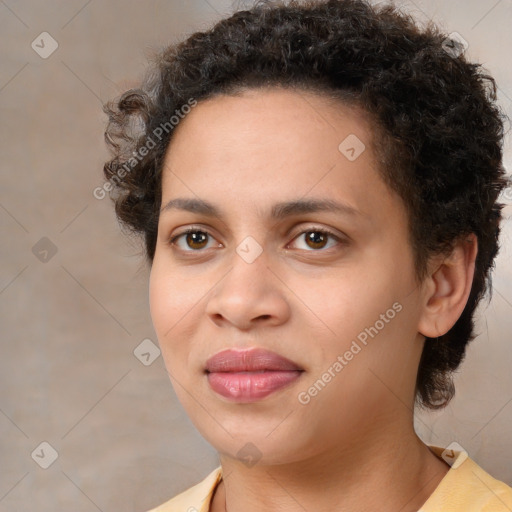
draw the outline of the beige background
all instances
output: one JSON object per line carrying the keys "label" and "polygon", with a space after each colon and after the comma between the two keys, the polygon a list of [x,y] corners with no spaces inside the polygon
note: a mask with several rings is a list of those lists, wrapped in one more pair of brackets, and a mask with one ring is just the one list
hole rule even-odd
{"label": "beige background", "polygon": [[[132,353],[144,338],[155,339],[148,312],[147,271],[136,246],[120,234],[109,200],[95,200],[91,191],[102,183],[101,168],[107,154],[103,144],[104,117],[100,106],[142,77],[147,55],[157,48],[207,26],[233,9],[230,0],[150,1],[93,0],[1,0],[0,5],[1,64],[0,69],[0,163],[2,175],[0,194],[1,257],[0,276],[1,338],[0,379],[0,511],[145,511],[200,480],[218,464],[215,452],[198,434],[177,402],[160,357],[147,367]],[[489,472],[512,485],[512,349],[512,307],[511,222],[506,220],[494,280],[496,288],[491,302],[480,309],[478,340],[474,341],[457,382],[458,396],[444,412],[417,416],[418,431],[427,443],[445,446],[456,440]],[[512,116],[512,68],[510,60],[512,12],[511,0],[414,0],[403,4],[422,21],[432,17],[449,32],[458,31],[469,43],[469,56],[483,63],[499,81],[501,106]],[[45,30],[58,42],[58,49],[45,60],[30,45]],[[50,462],[51,452],[42,442],[46,441],[58,452],[58,459],[46,470],[37,465]],[[507,161],[510,169],[510,143],[507,139]],[[510,217],[512,205],[504,211]]]}

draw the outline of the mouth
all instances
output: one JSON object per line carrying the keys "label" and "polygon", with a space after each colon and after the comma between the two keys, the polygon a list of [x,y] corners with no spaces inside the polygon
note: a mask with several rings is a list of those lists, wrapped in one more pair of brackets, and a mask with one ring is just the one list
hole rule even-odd
{"label": "mouth", "polygon": [[297,380],[304,370],[296,364],[288,359],[273,352],[257,349],[239,350],[229,349],[219,352],[207,361],[205,371],[211,389],[219,395],[232,401],[241,402],[254,402],[260,400],[281,389],[288,386]]}

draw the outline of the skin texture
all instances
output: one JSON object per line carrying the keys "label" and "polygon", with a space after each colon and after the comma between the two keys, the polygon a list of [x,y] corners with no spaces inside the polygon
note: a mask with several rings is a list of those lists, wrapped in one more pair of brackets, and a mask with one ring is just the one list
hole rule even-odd
{"label": "skin texture", "polygon": [[[400,198],[382,182],[372,147],[371,123],[362,112],[313,93],[272,88],[246,91],[236,96],[219,96],[199,103],[178,127],[166,157],[162,180],[162,207],[175,198],[203,199],[219,207],[223,218],[163,207],[150,282],[151,314],[169,375],[180,401],[199,431],[219,451],[224,477],[213,499],[212,511],[282,511],[417,511],[449,469],[417,437],[412,426],[415,380],[425,336],[436,337],[447,331],[461,314],[469,294],[477,248],[474,236],[458,244],[451,255],[432,258],[429,275],[422,284],[416,281],[406,213]],[[208,358],[225,348],[264,347],[292,360],[304,370],[296,382],[255,403],[235,403],[212,392],[203,369]],[[397,302],[402,308],[306,405],[299,403],[298,394],[309,389],[350,347],[359,334],[377,322]],[[324,198],[347,204],[359,213],[317,212],[298,214],[278,220],[270,218],[271,207],[278,202]],[[367,146],[357,159],[350,162],[337,146],[352,133]],[[235,250],[250,235],[264,251],[249,264]],[[204,243],[193,242],[185,235],[171,242],[189,226],[210,234]],[[256,447],[257,463],[249,466],[236,455],[248,443]],[[339,240],[330,237],[314,246],[304,233],[331,230]]]}

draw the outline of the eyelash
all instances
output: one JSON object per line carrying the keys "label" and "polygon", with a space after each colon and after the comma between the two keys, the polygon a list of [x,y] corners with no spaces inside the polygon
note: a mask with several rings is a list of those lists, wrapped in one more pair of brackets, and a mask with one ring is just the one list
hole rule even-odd
{"label": "eyelash", "polygon": [[[334,233],[324,228],[314,227],[314,226],[302,231],[295,236],[292,241],[296,240],[298,238],[302,235],[313,232],[322,234],[334,239],[334,240],[340,244],[343,244],[344,242],[341,238]],[[205,233],[208,237],[215,238],[207,230],[200,228],[191,227],[169,239],[169,244],[175,246],[176,246],[176,241],[182,237],[187,235],[191,233]],[[203,249],[190,249],[186,250],[178,249],[183,252],[192,253],[198,253],[203,252]],[[307,252],[324,252],[330,249],[321,248],[322,249],[316,249],[304,250]]]}

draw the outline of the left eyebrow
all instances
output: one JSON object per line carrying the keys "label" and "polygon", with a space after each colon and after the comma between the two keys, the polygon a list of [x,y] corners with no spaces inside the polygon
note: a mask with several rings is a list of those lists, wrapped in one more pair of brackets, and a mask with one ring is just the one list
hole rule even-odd
{"label": "left eyebrow", "polygon": [[[310,213],[325,212],[332,212],[353,217],[365,217],[363,213],[349,205],[328,199],[299,199],[277,203],[272,207],[270,217],[275,220],[281,220],[291,216]],[[224,214],[219,207],[205,200],[193,198],[175,198],[166,203],[161,209],[160,213],[174,209],[186,211],[220,219],[224,219]]]}

